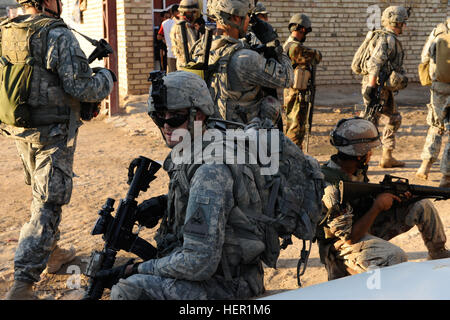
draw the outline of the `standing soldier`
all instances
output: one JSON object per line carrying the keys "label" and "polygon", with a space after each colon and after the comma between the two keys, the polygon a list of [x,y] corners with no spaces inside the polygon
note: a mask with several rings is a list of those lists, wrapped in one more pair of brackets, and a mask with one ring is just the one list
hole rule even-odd
{"label": "standing soldier", "polygon": [[[293,75],[290,59],[282,52],[281,46],[272,48],[276,58],[270,57],[266,58],[263,54],[250,49],[250,45],[245,39],[250,19],[249,14],[252,8],[249,0],[217,0],[208,3],[208,14],[216,21],[217,29],[217,35],[213,37],[209,59],[209,66],[218,66],[210,78],[210,89],[216,108],[215,117],[220,117],[226,120],[247,123],[255,117],[268,118],[277,123],[281,113],[281,106],[279,102],[274,96],[267,94],[263,87],[273,89],[289,87],[292,83]],[[199,43],[194,50],[198,56],[198,62],[202,61],[203,43]]]}
{"label": "standing soldier", "polygon": [[180,22],[185,23],[186,29],[186,36],[188,52],[190,51],[194,44],[198,39],[198,34],[194,26],[194,22],[200,17],[201,13],[199,4],[197,0],[182,0],[180,4],[178,9],[180,13],[180,21],[176,23],[173,27],[170,32],[170,37],[172,44],[172,50],[176,58],[177,71],[178,70],[187,63],[184,52],[184,46],[181,27]]}
{"label": "standing soldier", "polygon": [[396,160],[391,154],[395,148],[395,134],[398,130],[401,124],[402,117],[394,100],[394,92],[405,88],[407,84],[407,80],[403,66],[404,51],[400,42],[397,37],[402,34],[405,25],[408,18],[408,12],[403,6],[390,6],[384,10],[381,18],[384,29],[373,33],[377,35],[369,44],[368,59],[365,66],[365,73],[362,83],[362,92],[365,105],[368,106],[376,97],[377,86],[383,86],[379,81],[381,72],[390,75],[381,92],[380,98],[383,108],[380,114],[376,114],[374,122],[377,126],[381,115],[387,118],[382,138],[383,150],[380,166],[383,168],[400,167],[405,166],[404,162]]}
{"label": "standing soldier", "polygon": [[[437,159],[439,155],[442,143],[442,138],[445,132],[450,135],[450,110],[448,106],[450,94],[450,52],[449,48],[450,38],[450,17],[447,21],[438,25],[431,33],[422,51],[422,64],[429,64],[429,75],[432,82],[431,87],[431,100],[428,106],[428,114],[427,121],[430,127],[426,139],[422,154],[422,163],[416,174],[420,178],[427,179],[432,165]],[[450,141],[448,135],[440,166],[442,177],[440,183],[440,187],[450,187]],[[443,45],[438,45],[438,41],[445,44]]]}
{"label": "standing soldier", "polygon": [[290,19],[288,27],[291,34],[282,47],[291,60],[294,71],[294,80],[293,85],[290,89],[285,89],[285,95],[284,106],[286,114],[286,134],[295,144],[301,148],[305,135],[305,125],[308,115],[308,101],[306,101],[306,97],[308,89],[308,82],[311,78],[312,74],[312,65],[319,64],[322,58],[320,51],[308,48],[303,45],[307,34],[312,31],[311,22],[308,16],[304,14],[296,14]]}
{"label": "standing soldier", "polygon": [[[5,299],[35,299],[32,287],[34,283],[40,280],[40,275],[47,265],[49,273],[55,273],[61,266],[74,258],[75,249],[64,250],[57,245],[62,206],[69,203],[72,191],[73,160],[81,112],[83,118],[90,118],[81,102],[100,102],[112,91],[114,74],[109,70],[100,67],[94,74],[75,37],[60,18],[62,5],[60,0],[16,0],[24,7],[26,14],[6,21],[2,25],[2,69],[4,75],[1,82],[2,116],[5,110],[14,106],[4,102],[10,92],[4,92],[12,80],[12,74],[5,75],[5,70],[23,68],[25,74],[28,68],[33,69],[28,82],[23,81],[19,91],[27,93],[27,100],[20,96],[20,102],[15,111],[21,110],[21,117],[2,117],[1,133],[14,138],[24,167],[26,183],[32,186],[31,220],[22,227],[14,260],[14,283]],[[24,47],[23,43],[30,44]]]}

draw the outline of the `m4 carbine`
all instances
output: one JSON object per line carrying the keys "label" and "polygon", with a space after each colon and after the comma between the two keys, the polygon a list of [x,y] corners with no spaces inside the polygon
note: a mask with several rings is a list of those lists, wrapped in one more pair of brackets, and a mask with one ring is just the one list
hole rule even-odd
{"label": "m4 carbine", "polygon": [[100,299],[103,293],[105,286],[102,280],[95,278],[96,273],[101,270],[111,269],[115,262],[117,252],[124,250],[135,254],[145,261],[150,259],[156,256],[156,249],[149,243],[133,232],[133,228],[137,220],[136,214],[137,210],[137,203],[136,199],[141,191],[146,191],[152,181],[156,178],[155,173],[160,169],[161,165],[156,162],[142,156],[132,161],[128,170],[128,183],[130,186],[126,198],[121,200],[114,217],[110,214],[114,211],[113,207],[115,200],[108,197],[105,204],[98,213],[99,217],[92,231],[92,235],[103,234],[104,243],[104,247],[102,251],[93,251],[85,274],[90,278],[88,288],[83,299],[86,300],[96,300]]}
{"label": "m4 carbine", "polygon": [[445,200],[450,199],[450,188],[444,188],[410,184],[409,183],[408,179],[389,175],[385,175],[383,180],[379,184],[371,183],[358,182],[340,181],[339,187],[341,198],[341,203],[345,203],[350,200],[365,197],[382,193],[391,193],[397,195],[402,195],[406,192],[410,192],[413,197],[412,201],[416,201],[419,199],[432,198],[438,200]]}
{"label": "m4 carbine", "polygon": [[375,99],[372,99],[366,107],[364,111],[364,116],[363,118],[372,122],[375,122],[375,120],[377,113],[382,111],[384,104],[381,100],[381,93],[384,86],[390,75],[390,72],[383,71],[382,67],[381,70],[379,74],[379,83],[377,87],[376,92]]}

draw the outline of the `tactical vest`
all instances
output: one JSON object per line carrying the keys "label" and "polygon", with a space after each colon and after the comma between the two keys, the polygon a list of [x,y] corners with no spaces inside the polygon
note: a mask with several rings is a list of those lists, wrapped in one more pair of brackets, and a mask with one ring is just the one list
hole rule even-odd
{"label": "tactical vest", "polygon": [[215,71],[211,77],[211,84],[209,85],[213,100],[218,108],[219,114],[215,114],[216,117],[220,115],[223,119],[242,123],[246,123],[259,115],[260,108],[258,106],[262,100],[263,96],[260,86],[248,91],[233,91],[230,84],[228,72],[228,67],[232,57],[238,50],[251,48],[245,42],[236,40],[232,42],[229,37],[221,37],[213,41],[213,46],[211,50],[209,64],[214,65]]}
{"label": "tactical vest", "polygon": [[69,122],[71,110],[68,104],[72,102],[63,89],[57,74],[47,68],[47,40],[50,30],[59,27],[67,27],[62,19],[55,19],[42,14],[32,16],[25,15],[4,21],[0,26],[2,34],[1,57],[2,80],[1,93],[3,114],[8,113],[4,108],[15,103],[19,106],[19,121],[15,121],[14,115],[8,124],[24,127],[34,127],[59,123]]}

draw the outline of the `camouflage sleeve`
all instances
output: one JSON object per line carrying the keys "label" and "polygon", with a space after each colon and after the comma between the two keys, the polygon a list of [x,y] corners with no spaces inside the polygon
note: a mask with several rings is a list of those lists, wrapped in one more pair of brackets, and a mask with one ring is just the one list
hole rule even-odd
{"label": "camouflage sleeve", "polygon": [[302,66],[309,65],[314,59],[317,64],[321,62],[322,56],[320,51],[309,48],[306,47],[298,44],[293,44],[289,49],[288,55],[291,60],[294,64],[297,64]]}
{"label": "camouflage sleeve", "polygon": [[352,227],[352,220],[353,216],[352,212],[352,208],[349,206],[342,210],[340,208],[340,196],[338,188],[331,184],[327,183],[324,191],[324,195],[322,199],[324,205],[327,210],[328,216],[326,224],[328,228],[328,232],[332,234],[334,237],[342,239],[347,240],[351,233]]}
{"label": "camouflage sleeve", "polygon": [[379,36],[370,57],[367,62],[367,68],[368,74],[374,76],[378,76],[381,68],[388,60],[391,54],[393,49],[390,45],[388,39],[384,36]]}
{"label": "camouflage sleeve", "polygon": [[55,28],[50,31],[48,37],[48,45],[46,61],[47,61],[47,68],[59,74],[65,92],[77,99],[83,102],[99,102],[108,96],[112,90],[113,86],[113,80],[111,74],[106,69],[102,69],[94,75],[88,63],[86,56],[80,47],[78,41],[70,30],[65,28]]}
{"label": "camouflage sleeve", "polygon": [[214,274],[221,259],[223,245],[225,237],[225,227],[229,213],[234,202],[233,197],[233,182],[230,170],[224,165],[212,165],[200,165],[192,179],[185,219],[183,239],[183,246],[166,257],[150,260],[140,264],[138,269],[139,273],[150,274],[166,277],[196,281],[200,281],[208,279]]}
{"label": "camouflage sleeve", "polygon": [[292,86],[294,76],[291,62],[288,56],[284,52],[281,56],[281,63],[273,59],[266,59],[260,54],[252,50],[242,49],[244,50],[238,50],[231,58],[229,67],[236,75],[241,83],[246,83],[250,85],[254,85],[272,88],[288,88]]}
{"label": "camouflage sleeve", "polygon": [[421,57],[421,62],[423,63],[427,63],[430,59],[430,49],[431,45],[435,38],[434,33],[435,35],[436,28],[434,28],[431,33],[430,33],[424,46],[422,50]]}

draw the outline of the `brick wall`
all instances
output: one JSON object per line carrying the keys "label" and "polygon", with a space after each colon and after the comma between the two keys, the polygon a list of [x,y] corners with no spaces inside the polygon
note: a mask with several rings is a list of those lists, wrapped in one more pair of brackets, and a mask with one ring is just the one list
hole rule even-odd
{"label": "brick wall", "polygon": [[[153,68],[153,42],[152,31],[153,27],[152,20],[152,2],[148,0],[116,0],[117,12],[117,19],[118,55],[119,72],[118,76],[119,82],[119,93],[122,98],[130,94],[143,94],[148,93],[149,85],[147,81],[148,74]],[[76,8],[73,1],[63,0],[64,8],[62,16],[67,23],[74,28],[94,39],[99,39],[103,38],[103,12],[101,0],[87,1],[87,9],[83,14],[83,23],[76,22]],[[88,56],[94,48],[89,42],[75,33],[83,50]],[[97,60],[90,66],[103,66],[103,62]]]}
{"label": "brick wall", "polygon": [[121,95],[136,94],[144,94],[148,93],[149,85],[147,81],[148,75],[153,68],[153,38],[152,7],[152,1],[146,0],[117,0],[117,12],[119,59],[119,72],[120,76],[119,81],[121,81],[120,88]]}
{"label": "brick wall", "polygon": [[324,58],[317,71],[317,84],[351,84],[360,82],[360,77],[352,74],[350,66],[354,54],[364,38],[368,30],[367,22],[369,15],[367,11],[369,6],[377,5],[381,12],[389,5],[411,5],[413,12],[408,22],[406,32],[399,37],[406,54],[404,64],[410,81],[418,81],[417,67],[420,62],[420,54],[427,37],[435,25],[445,20],[446,16],[450,15],[449,0],[425,0],[403,1],[345,0],[334,1],[328,0],[280,0],[274,1],[262,0],[270,13],[269,21],[277,30],[280,37],[283,41],[288,37],[289,33],[287,26],[291,16],[296,13],[304,13],[311,17],[313,32],[308,35],[305,45],[321,50]]}

